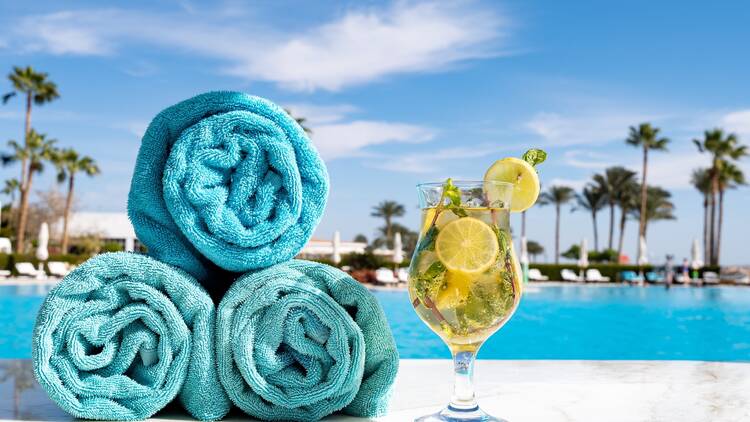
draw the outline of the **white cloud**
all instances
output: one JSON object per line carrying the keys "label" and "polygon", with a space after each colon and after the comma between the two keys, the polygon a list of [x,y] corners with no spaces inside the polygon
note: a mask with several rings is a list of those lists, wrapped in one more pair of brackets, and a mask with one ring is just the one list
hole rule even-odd
{"label": "white cloud", "polygon": [[307,120],[306,125],[312,129],[311,139],[325,160],[330,160],[353,156],[372,155],[374,152],[368,152],[369,147],[391,143],[405,143],[412,144],[430,141],[435,135],[435,131],[428,127],[400,122],[358,119],[353,119],[352,115],[360,110],[349,104],[327,105],[303,104],[292,104],[287,106],[295,117],[303,117]]}
{"label": "white cloud", "polygon": [[8,111],[0,111],[0,119],[5,120],[13,120],[22,118],[22,114],[20,112]]}
{"label": "white cloud", "polygon": [[144,77],[151,76],[158,73],[159,69],[156,65],[150,62],[145,61],[141,60],[136,60],[130,64],[122,70],[127,75],[135,77]]}
{"label": "white cloud", "polygon": [[550,183],[545,183],[542,189],[546,189],[547,186],[565,186],[573,188],[576,191],[580,191],[586,184],[590,182],[590,179],[574,179],[558,178],[554,178],[548,182]]}
{"label": "white cloud", "polygon": [[357,111],[357,107],[348,104],[332,105],[293,104],[290,104],[285,107],[290,110],[295,117],[304,117],[309,125],[319,125],[326,124],[343,120],[346,116]]}
{"label": "white cloud", "polygon": [[117,123],[112,126],[113,128],[123,130],[135,136],[139,139],[141,139],[145,133],[146,129],[147,129],[150,122],[148,121],[136,120],[132,120],[134,121],[129,121]]}
{"label": "white cloud", "polygon": [[497,154],[499,149],[497,145],[492,145],[486,144],[467,147],[459,147],[439,149],[428,153],[423,152],[400,154],[393,156],[382,156],[380,162],[372,161],[369,165],[376,168],[397,172],[414,173],[429,173],[439,171],[446,168],[446,162],[450,162],[455,164],[456,160],[484,157],[493,154]]}
{"label": "white cloud", "polygon": [[469,59],[482,58],[499,54],[498,49],[489,44],[502,36],[501,29],[506,24],[499,16],[487,10],[481,10],[465,2],[454,3],[429,2],[416,4],[399,2],[385,10],[352,11],[339,19],[277,43],[274,47],[258,52],[230,69],[230,73],[240,76],[275,82],[294,90],[311,91],[317,89],[338,90],[343,87],[362,83],[399,73],[433,71],[442,69]]}
{"label": "white cloud", "polygon": [[525,127],[533,133],[542,138],[547,144],[558,146],[585,144],[598,144],[618,140],[624,140],[627,135],[628,127],[643,121],[653,121],[657,116],[628,112],[606,111],[608,112],[586,112],[575,115],[563,115],[558,113],[542,112],[537,114],[525,123]]}
{"label": "white cloud", "polygon": [[325,160],[330,160],[343,157],[361,155],[367,147],[389,143],[420,143],[428,141],[434,137],[434,132],[430,129],[422,126],[400,123],[377,121],[356,120],[349,122],[335,123],[318,126],[313,126],[312,140]]}
{"label": "white cloud", "polygon": [[[672,151],[664,153],[659,153],[659,155],[655,152],[649,155],[650,159],[647,177],[647,183],[650,185],[655,185],[670,189],[683,189],[692,188],[690,181],[691,175],[693,170],[700,167],[707,167],[711,164],[709,157],[696,151]],[[642,165],[639,161],[626,166],[640,175]]]}
{"label": "white cloud", "polygon": [[603,169],[610,166],[615,165],[615,163],[609,155],[586,150],[569,150],[564,152],[563,157],[565,164],[573,167],[587,169]]}
{"label": "white cloud", "polygon": [[720,121],[722,126],[724,126],[727,131],[736,133],[746,141],[748,141],[750,137],[750,108],[729,113],[723,116]]}
{"label": "white cloud", "polygon": [[59,12],[21,18],[12,31],[15,43],[29,50],[72,55],[108,55],[116,53],[121,44],[132,42],[169,47],[222,60],[227,64],[223,71],[246,79],[272,82],[293,90],[311,91],[321,89],[334,91],[348,86],[365,83],[395,74],[444,70],[466,61],[505,54],[502,45],[510,24],[506,18],[471,1],[436,2],[397,2],[388,7],[352,10],[337,19],[292,33],[287,28],[269,29],[264,23],[233,19],[222,12],[207,13],[153,14],[117,9],[102,9]]}

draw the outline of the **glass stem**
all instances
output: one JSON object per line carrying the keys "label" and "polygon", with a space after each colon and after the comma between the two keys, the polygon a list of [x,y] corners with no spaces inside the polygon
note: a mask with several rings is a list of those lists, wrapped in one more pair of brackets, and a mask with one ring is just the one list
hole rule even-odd
{"label": "glass stem", "polygon": [[472,351],[457,351],[453,352],[454,370],[454,390],[450,406],[458,410],[471,410],[477,408],[477,401],[476,403],[473,381],[473,371],[476,352]]}

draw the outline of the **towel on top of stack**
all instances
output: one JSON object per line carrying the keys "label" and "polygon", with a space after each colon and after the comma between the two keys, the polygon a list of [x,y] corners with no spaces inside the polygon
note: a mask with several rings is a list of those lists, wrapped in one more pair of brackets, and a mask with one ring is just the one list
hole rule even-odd
{"label": "towel on top of stack", "polygon": [[342,271],[326,265],[300,260],[294,260],[243,275],[230,288],[218,308],[216,337],[219,378],[232,401],[249,415],[264,420],[305,421],[316,420],[343,409],[344,413],[362,417],[376,417],[385,413],[398,366],[398,356],[394,340],[382,310],[377,300],[366,288]]}
{"label": "towel on top of stack", "polygon": [[153,257],[184,269],[204,283],[210,276],[213,264],[225,270],[238,272],[267,267],[293,258],[309,240],[324,211],[328,193],[328,175],[322,160],[303,130],[285,111],[268,100],[237,92],[210,92],[192,98],[165,109],[154,118],[144,135],[137,159],[128,202],[128,212],[138,237]]}
{"label": "towel on top of stack", "polygon": [[183,407],[193,416],[202,420],[218,420],[229,411],[230,403],[218,380],[216,371],[214,335],[215,309],[211,300],[198,282],[184,272],[143,255],[128,253],[111,253],[96,256],[71,272],[47,296],[39,312],[34,331],[32,356],[35,375],[40,384],[60,407],[75,417],[102,420],[138,420],[150,417],[178,396]]}

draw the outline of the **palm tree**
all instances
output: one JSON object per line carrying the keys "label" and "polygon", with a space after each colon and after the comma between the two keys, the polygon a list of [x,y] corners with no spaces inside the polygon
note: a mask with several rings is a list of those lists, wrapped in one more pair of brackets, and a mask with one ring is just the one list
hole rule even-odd
{"label": "palm tree", "polygon": [[535,241],[529,240],[527,243],[527,251],[530,256],[532,261],[536,261],[536,257],[539,255],[544,253],[544,247],[539,243]]}
{"label": "palm tree", "polygon": [[53,162],[58,170],[57,179],[60,184],[67,179],[68,183],[65,206],[63,216],[63,222],[62,245],[61,244],[62,253],[67,253],[68,247],[68,226],[70,213],[72,206],[76,172],[82,172],[91,177],[99,174],[100,170],[96,163],[91,157],[85,156],[80,156],[77,151],[70,148],[56,151],[53,157]]}
{"label": "palm tree", "polygon": [[711,184],[711,189],[709,197],[710,219],[709,242],[709,261],[711,265],[719,265],[719,257],[716,250],[716,240],[717,196],[719,192],[719,180],[721,168],[731,160],[738,160],[748,154],[747,146],[739,144],[739,140],[735,134],[724,134],[722,129],[716,128],[714,129],[705,131],[703,140],[695,139],[693,141],[700,152],[708,152],[712,157],[712,163],[710,168]]}
{"label": "palm tree", "polygon": [[746,181],[743,173],[739,167],[730,162],[725,162],[719,170],[718,185],[718,203],[718,217],[715,252],[717,259],[720,256],[723,220],[723,204],[725,191],[746,184]]}
{"label": "palm tree", "polygon": [[539,200],[540,205],[554,205],[556,214],[555,237],[555,263],[558,264],[560,255],[559,250],[560,221],[561,207],[575,198],[575,193],[572,188],[565,186],[554,186],[554,185],[540,195]]}
{"label": "palm tree", "polygon": [[16,178],[13,178],[5,180],[5,184],[2,190],[2,193],[10,196],[11,200],[11,205],[15,204],[16,193],[20,188],[20,182]]}
{"label": "palm tree", "polygon": [[655,186],[648,186],[646,190],[647,192],[647,201],[645,209],[645,214],[641,214],[644,208],[640,202],[642,197],[637,196],[637,205],[632,211],[633,215],[645,222],[644,230],[641,234],[645,238],[647,234],[647,229],[650,222],[662,220],[671,220],[675,219],[673,212],[675,208],[674,204],[670,200],[671,194],[663,188]]}
{"label": "palm tree", "polygon": [[703,236],[704,258],[704,262],[709,263],[708,253],[710,248],[708,243],[709,237],[709,198],[711,190],[711,182],[710,169],[694,169],[691,178],[691,182],[696,189],[703,195],[703,209],[704,213],[703,218]]}
{"label": "palm tree", "polygon": [[[660,128],[652,127],[649,123],[641,123],[637,128],[632,126],[629,129],[629,135],[625,142],[632,146],[642,148],[643,156],[641,179],[640,205],[639,236],[645,236],[646,218],[647,214],[646,210],[648,201],[647,188],[647,180],[648,154],[649,150],[660,151],[666,151],[669,139],[665,137],[659,137]],[[640,241],[638,244],[638,257],[640,254]]]}
{"label": "palm tree", "polygon": [[626,224],[628,215],[638,207],[639,185],[635,179],[635,173],[631,171],[632,177],[628,178],[627,182],[622,185],[617,192],[615,197],[617,205],[620,209],[619,238],[617,253],[617,260],[621,256],[624,246],[624,237]]}
{"label": "palm tree", "polygon": [[574,211],[578,208],[586,210],[591,214],[593,226],[594,250],[599,250],[598,243],[598,230],[596,217],[599,210],[601,210],[606,204],[606,195],[595,185],[590,184],[585,186],[580,194],[576,194],[577,206]]}
{"label": "palm tree", "polygon": [[300,117],[294,116],[294,115],[290,109],[284,107],[284,111],[291,117],[295,120],[307,135],[311,135],[313,131],[307,125],[307,119],[304,117]]}
{"label": "palm tree", "polygon": [[592,177],[597,187],[605,196],[610,209],[610,221],[609,230],[608,249],[613,249],[615,212],[615,208],[618,204],[618,196],[624,187],[634,181],[636,174],[624,167],[618,166],[606,168],[604,174],[597,174]]}
{"label": "palm tree", "polygon": [[13,152],[2,156],[2,163],[7,164],[17,161],[24,161],[28,163],[28,168],[26,174],[26,180],[21,185],[21,190],[19,212],[16,241],[16,252],[21,254],[24,250],[24,240],[28,216],[29,195],[31,191],[34,173],[41,173],[44,168],[44,162],[52,159],[55,153],[55,146],[56,140],[47,139],[45,134],[40,134],[31,128],[25,147],[12,140],[7,143]]}
{"label": "palm tree", "polygon": [[392,219],[395,217],[399,217],[405,215],[405,209],[403,205],[393,201],[386,200],[381,202],[376,206],[374,206],[370,216],[383,218],[385,222],[385,235],[388,247],[391,245],[393,238],[393,224]]}
{"label": "palm tree", "polygon": [[7,221],[8,219],[8,227],[12,229],[13,223],[13,209],[15,205],[16,196],[16,192],[20,189],[20,182],[16,178],[12,178],[6,180],[3,188],[1,192],[9,196],[11,200],[8,206],[9,211]]}
{"label": "palm tree", "polygon": [[[5,94],[1,99],[4,105],[13,97],[19,94],[26,96],[25,124],[24,136],[25,140],[24,145],[28,146],[28,139],[32,131],[31,124],[32,103],[40,106],[59,98],[59,94],[56,84],[48,79],[48,74],[43,72],[36,72],[30,65],[24,68],[18,67],[14,67],[12,72],[7,76],[13,86],[13,91]],[[28,195],[28,190],[24,185],[27,178],[27,170],[26,159],[21,159],[21,184],[22,197],[25,191]]]}

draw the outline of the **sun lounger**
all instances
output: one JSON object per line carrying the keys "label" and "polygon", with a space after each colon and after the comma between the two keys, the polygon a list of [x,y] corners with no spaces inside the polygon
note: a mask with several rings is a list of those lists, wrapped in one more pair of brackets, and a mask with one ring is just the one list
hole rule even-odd
{"label": "sun lounger", "polygon": [[408,272],[406,268],[399,268],[397,271],[397,278],[399,282],[407,283],[408,281]]}
{"label": "sun lounger", "polygon": [[58,261],[51,261],[47,263],[47,267],[49,271],[50,275],[61,277],[65,277],[70,271],[69,265],[67,263]]}
{"label": "sun lounger", "polygon": [[393,270],[386,268],[380,268],[375,271],[375,277],[377,281],[382,284],[397,284],[398,280],[395,276]]}
{"label": "sun lounger", "polygon": [[647,272],[645,275],[646,281],[650,282],[648,283],[660,284],[665,282],[665,278],[662,274],[652,271],[651,272]]}
{"label": "sun lounger", "polygon": [[620,273],[621,280],[624,282],[635,283],[639,283],[643,282],[643,277],[638,274],[634,271],[624,271]]}
{"label": "sun lounger", "polygon": [[0,270],[0,278],[6,278],[11,276],[11,271],[7,270]]}
{"label": "sun lounger", "polygon": [[721,273],[719,277],[720,280],[728,282],[735,284],[750,284],[750,275],[740,271],[730,271],[732,272]]}
{"label": "sun lounger", "polygon": [[528,276],[529,280],[538,281],[548,281],[549,279],[550,278],[542,274],[540,270],[536,268],[530,268],[528,271]]}
{"label": "sun lounger", "polygon": [[560,273],[561,277],[564,281],[579,282],[584,281],[581,277],[576,274],[573,270],[567,269],[562,269]]}
{"label": "sun lounger", "polygon": [[28,262],[20,262],[15,264],[15,268],[20,276],[29,277],[41,277],[46,276],[46,273],[42,270],[37,269],[32,263]]}
{"label": "sun lounger", "polygon": [[704,285],[705,284],[719,284],[720,278],[719,280],[719,276],[716,272],[710,271],[705,271],[702,276]]}
{"label": "sun lounger", "polygon": [[608,282],[610,281],[610,277],[603,276],[599,270],[594,268],[586,270],[586,281],[597,282]]}

